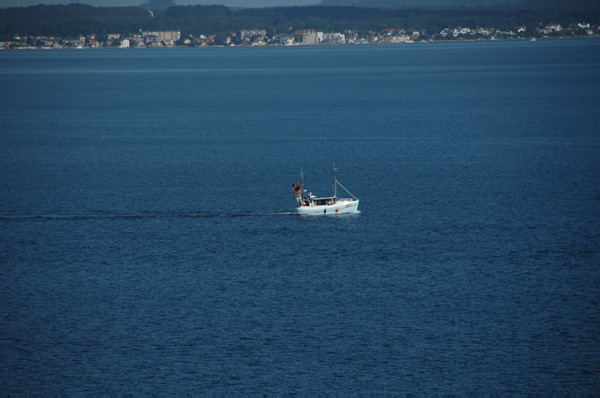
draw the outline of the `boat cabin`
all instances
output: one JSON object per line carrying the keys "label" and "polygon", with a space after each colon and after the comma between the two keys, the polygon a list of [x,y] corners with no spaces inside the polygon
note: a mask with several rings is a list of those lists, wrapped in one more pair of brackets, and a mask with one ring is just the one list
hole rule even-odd
{"label": "boat cabin", "polygon": [[318,198],[311,194],[306,198],[303,199],[302,204],[304,206],[318,206],[333,205],[337,202],[337,198],[335,197],[324,197]]}

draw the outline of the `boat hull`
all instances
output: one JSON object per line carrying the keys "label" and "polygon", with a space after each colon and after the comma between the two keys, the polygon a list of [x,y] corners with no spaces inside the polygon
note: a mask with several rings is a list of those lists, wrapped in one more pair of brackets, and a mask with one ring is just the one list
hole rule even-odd
{"label": "boat hull", "polygon": [[327,205],[301,206],[297,207],[296,210],[297,214],[302,215],[335,215],[349,213],[354,213],[358,212],[359,200],[349,199],[339,199],[335,204]]}

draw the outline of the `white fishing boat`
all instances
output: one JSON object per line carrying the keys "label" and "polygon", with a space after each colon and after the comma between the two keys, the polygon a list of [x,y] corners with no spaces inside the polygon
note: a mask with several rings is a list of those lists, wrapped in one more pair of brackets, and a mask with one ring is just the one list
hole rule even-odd
{"label": "white fishing boat", "polygon": [[[297,202],[296,212],[301,215],[333,215],[358,212],[359,199],[347,190],[337,179],[337,169],[334,168],[334,195],[327,197],[318,197],[311,192],[304,189],[303,172],[301,172],[301,180],[300,184],[293,184],[293,191],[296,196]],[[338,198],[337,193],[338,185],[352,197],[350,198]]]}

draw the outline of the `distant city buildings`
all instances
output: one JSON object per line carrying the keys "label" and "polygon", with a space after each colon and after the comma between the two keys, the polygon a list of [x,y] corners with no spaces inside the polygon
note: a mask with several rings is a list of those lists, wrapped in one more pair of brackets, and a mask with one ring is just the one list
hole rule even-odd
{"label": "distant city buildings", "polygon": [[344,34],[337,32],[333,32],[335,33],[323,33],[321,37],[320,42],[324,44],[339,45],[347,44],[346,43],[346,38]]}
{"label": "distant city buildings", "polygon": [[150,32],[143,31],[141,36],[143,40],[144,45],[151,47],[163,47],[161,46],[171,47],[175,46],[175,43],[180,40],[181,36],[181,31],[148,31]]}
{"label": "distant city buildings", "polygon": [[554,25],[556,24],[548,24],[542,28],[538,28],[538,31],[541,33],[546,35],[557,32],[561,32],[563,29],[561,25],[560,24]]}
{"label": "distant city buildings", "polygon": [[304,29],[302,30],[297,30],[295,31],[295,35],[300,37],[300,43],[304,45],[315,45],[319,44],[319,34],[321,38],[325,35],[321,32],[316,32],[312,29]]}
{"label": "distant city buildings", "polygon": [[583,21],[564,27],[559,24],[541,24],[533,30],[523,26],[517,26],[510,30],[493,27],[449,27],[437,32],[430,32],[415,29],[409,30],[393,28],[385,29],[378,32],[368,31],[346,30],[342,32],[323,32],[312,29],[300,29],[283,33],[274,32],[270,37],[265,29],[246,29],[230,33],[218,42],[214,35],[189,35],[183,38],[180,31],[140,31],[136,34],[126,35],[118,33],[94,34],[72,38],[37,36],[15,36],[12,41],[0,42],[0,49],[40,48],[49,49],[72,48],[97,48],[104,47],[127,48],[166,47],[184,46],[201,47],[218,45],[233,46],[262,46],[323,45],[395,44],[455,40],[503,40],[554,37],[600,36],[600,29],[598,25],[592,25]]}

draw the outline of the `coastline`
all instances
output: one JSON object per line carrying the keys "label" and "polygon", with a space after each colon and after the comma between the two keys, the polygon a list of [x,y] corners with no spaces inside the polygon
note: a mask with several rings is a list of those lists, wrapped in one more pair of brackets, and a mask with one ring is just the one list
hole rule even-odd
{"label": "coastline", "polygon": [[249,45],[220,45],[198,46],[181,45],[163,46],[142,46],[130,47],[108,46],[90,46],[74,47],[70,46],[56,47],[25,46],[5,47],[0,46],[0,50],[45,50],[49,51],[54,50],[104,50],[108,49],[123,50],[165,49],[183,49],[187,48],[192,49],[227,48],[254,48],[277,47],[345,47],[368,46],[397,46],[414,45],[464,43],[493,42],[527,42],[565,40],[578,40],[595,39],[600,38],[600,34],[595,34],[584,36],[566,36],[544,37],[503,38],[477,39],[451,39],[437,40],[433,39],[412,41],[393,43],[386,42],[382,43],[376,42],[352,43],[329,43],[309,44],[297,43],[289,45],[279,44]]}

